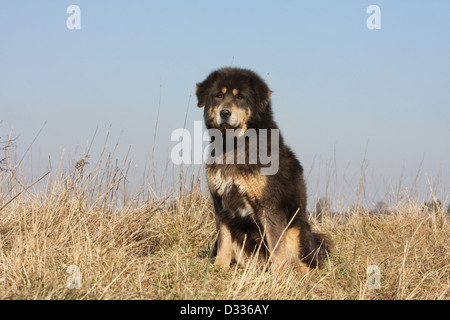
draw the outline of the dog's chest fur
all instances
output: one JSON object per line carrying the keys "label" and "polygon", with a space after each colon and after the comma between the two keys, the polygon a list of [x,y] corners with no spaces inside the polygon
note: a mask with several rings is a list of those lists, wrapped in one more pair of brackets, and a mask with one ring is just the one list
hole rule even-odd
{"label": "dog's chest fur", "polygon": [[223,209],[233,217],[246,217],[253,214],[256,208],[260,206],[267,183],[267,177],[256,173],[245,171],[235,165],[215,165],[206,167],[207,179],[210,190],[216,197],[220,199]]}

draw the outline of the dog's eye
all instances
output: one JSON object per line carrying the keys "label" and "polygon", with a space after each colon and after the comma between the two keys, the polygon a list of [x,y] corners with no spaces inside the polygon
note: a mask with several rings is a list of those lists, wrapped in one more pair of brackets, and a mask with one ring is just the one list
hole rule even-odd
{"label": "dog's eye", "polygon": [[218,93],[214,96],[217,98],[222,99],[223,98],[223,94],[222,93]]}
{"label": "dog's eye", "polygon": [[244,96],[239,94],[239,95],[236,96],[236,99],[239,100],[243,100],[244,98]]}

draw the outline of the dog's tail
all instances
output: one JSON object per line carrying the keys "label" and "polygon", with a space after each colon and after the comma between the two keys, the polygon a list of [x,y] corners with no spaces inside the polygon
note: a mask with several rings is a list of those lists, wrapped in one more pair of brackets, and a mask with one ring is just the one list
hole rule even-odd
{"label": "dog's tail", "polygon": [[317,267],[321,267],[323,263],[330,255],[334,246],[332,241],[327,234],[321,233],[312,233],[312,237],[313,251],[305,259],[309,266],[313,268]]}

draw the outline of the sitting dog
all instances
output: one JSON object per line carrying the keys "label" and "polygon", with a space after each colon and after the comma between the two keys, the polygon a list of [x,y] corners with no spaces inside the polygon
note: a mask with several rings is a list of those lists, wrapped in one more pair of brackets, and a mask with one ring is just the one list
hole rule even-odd
{"label": "sitting dog", "polygon": [[[303,177],[303,168],[290,148],[286,146],[273,118],[270,97],[272,93],[265,82],[255,73],[249,70],[237,68],[223,68],[213,72],[202,82],[197,84],[196,93],[198,100],[198,107],[204,107],[204,119],[207,129],[215,130],[216,135],[211,142],[223,141],[223,147],[213,150],[214,161],[207,163],[206,168],[207,179],[214,205],[216,226],[218,233],[215,249],[216,257],[214,264],[227,269],[233,262],[244,264],[252,255],[257,254],[260,259],[276,267],[292,267],[303,271],[320,266],[331,249],[332,243],[326,235],[312,232],[306,212],[307,204],[306,186]],[[276,165],[267,163],[268,158],[273,159]],[[217,141],[217,134],[222,135],[221,139]],[[250,139],[256,134],[256,139]]]}

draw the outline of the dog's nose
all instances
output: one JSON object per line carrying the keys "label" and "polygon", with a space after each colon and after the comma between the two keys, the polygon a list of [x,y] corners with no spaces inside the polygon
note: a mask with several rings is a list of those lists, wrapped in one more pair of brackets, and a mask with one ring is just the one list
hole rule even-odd
{"label": "dog's nose", "polygon": [[224,119],[228,119],[231,115],[231,111],[227,109],[222,109],[220,112],[220,116]]}

